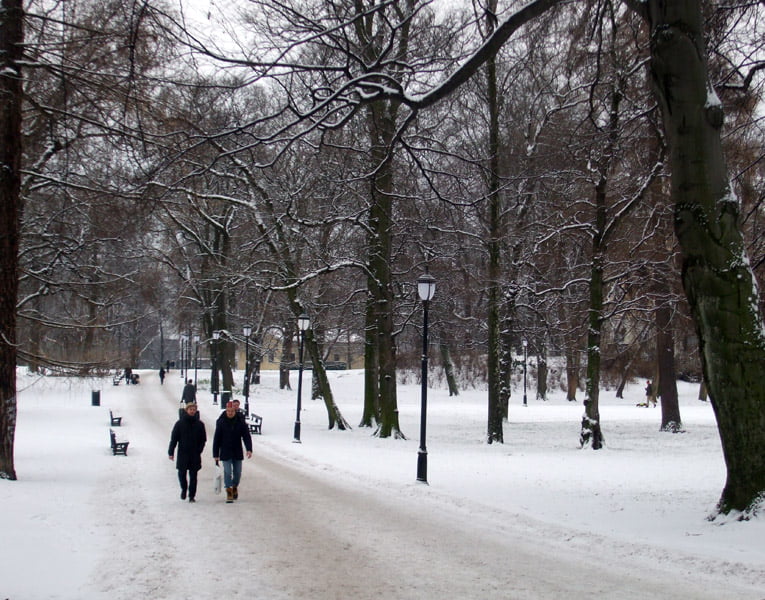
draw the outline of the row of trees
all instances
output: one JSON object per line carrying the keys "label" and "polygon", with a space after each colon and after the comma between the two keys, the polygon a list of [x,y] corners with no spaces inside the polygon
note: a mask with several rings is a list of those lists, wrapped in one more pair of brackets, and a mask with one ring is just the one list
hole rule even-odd
{"label": "row of trees", "polygon": [[[659,380],[664,430],[682,427],[674,384],[677,370],[693,376],[702,369],[720,425],[729,477],[719,510],[754,510],[765,487],[765,464],[760,456],[765,389],[755,378],[763,355],[762,324],[754,282],[760,265],[759,202],[763,196],[762,131],[758,127],[761,6],[650,2],[634,6],[604,0],[568,4],[539,0],[517,10],[489,0],[465,10],[435,11],[425,1],[248,3],[242,16],[210,13],[203,24],[227,41],[202,36],[191,17],[149,2],[31,2],[24,14],[20,2],[3,0],[3,94],[3,134],[7,143],[2,184],[4,218],[2,296],[14,309],[2,312],[0,392],[0,474],[12,479],[16,351],[28,362],[80,369],[134,362],[147,341],[168,331],[239,331],[242,324],[254,324],[256,341],[275,328],[290,341],[299,313],[313,316],[306,346],[331,427],[349,427],[334,399],[321,362],[334,339],[364,339],[366,376],[363,423],[384,437],[404,436],[397,421],[396,372],[417,360],[419,308],[413,283],[426,268],[438,279],[432,326],[448,372],[487,382],[487,442],[503,442],[514,356],[524,338],[542,366],[548,354],[565,355],[569,397],[583,384],[586,404],[580,442],[597,449],[604,443],[598,404],[603,375],[617,388],[636,373]],[[225,388],[232,385],[233,344],[225,341],[218,352]],[[723,105],[731,117],[723,130]]]}

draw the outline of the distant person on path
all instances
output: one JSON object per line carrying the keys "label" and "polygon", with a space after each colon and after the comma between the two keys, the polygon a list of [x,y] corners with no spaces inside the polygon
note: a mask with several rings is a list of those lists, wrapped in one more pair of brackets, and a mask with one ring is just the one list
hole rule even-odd
{"label": "distant person on path", "polygon": [[244,443],[247,458],[250,459],[252,455],[252,440],[244,418],[238,413],[233,402],[228,401],[225,412],[217,419],[213,442],[213,456],[216,463],[223,462],[224,480],[226,491],[226,502],[230,503],[238,499],[238,487],[240,480],[244,455],[242,445]]}
{"label": "distant person on path", "polygon": [[128,385],[133,382],[132,381],[132,368],[128,367],[124,369],[124,376],[125,380]]}
{"label": "distant person on path", "polygon": [[192,403],[196,403],[196,389],[193,383],[193,379],[188,379],[188,380],[183,389],[181,402],[187,404]]}
{"label": "distant person on path", "polygon": [[162,367],[160,367],[159,374],[161,385],[163,385],[165,376],[165,369]]}
{"label": "distant person on path", "polygon": [[166,372],[169,372],[170,370],[170,362],[168,359],[165,364],[165,368]]}
{"label": "distant person on path", "polygon": [[185,500],[188,492],[189,502],[194,502],[197,489],[197,478],[198,472],[201,468],[201,455],[206,443],[206,432],[204,424],[199,417],[196,403],[190,403],[186,405],[185,412],[174,425],[171,436],[168,452],[169,459],[173,461],[176,445],[178,449],[176,467],[181,490],[180,500]]}
{"label": "distant person on path", "polygon": [[646,396],[645,407],[648,407],[652,402],[654,407],[656,406],[656,399],[653,393],[653,386],[650,380],[648,380],[645,390]]}

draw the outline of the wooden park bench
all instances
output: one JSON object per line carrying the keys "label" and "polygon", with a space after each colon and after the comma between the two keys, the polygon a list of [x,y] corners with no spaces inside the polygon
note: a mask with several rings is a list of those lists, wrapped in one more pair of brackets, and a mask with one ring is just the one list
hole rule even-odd
{"label": "wooden park bench", "polygon": [[251,414],[247,422],[250,433],[255,434],[261,434],[262,418],[261,416],[255,414]]}
{"label": "wooden park bench", "polygon": [[117,440],[115,432],[110,427],[110,438],[113,455],[121,454],[127,456],[127,452],[129,441],[125,440]]}
{"label": "wooden park bench", "polygon": [[111,426],[121,426],[121,424],[122,416],[115,416],[110,408],[109,412],[110,416],[110,422]]}

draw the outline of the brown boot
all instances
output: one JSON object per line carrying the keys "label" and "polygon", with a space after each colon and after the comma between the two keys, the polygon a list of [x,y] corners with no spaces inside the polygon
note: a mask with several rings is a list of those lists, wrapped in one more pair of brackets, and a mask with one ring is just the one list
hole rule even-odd
{"label": "brown boot", "polygon": [[233,489],[233,500],[237,500],[238,498],[238,488],[237,486],[233,486],[232,491]]}
{"label": "brown boot", "polygon": [[233,487],[227,487],[226,490],[226,502],[228,503],[232,503],[234,499],[233,491]]}

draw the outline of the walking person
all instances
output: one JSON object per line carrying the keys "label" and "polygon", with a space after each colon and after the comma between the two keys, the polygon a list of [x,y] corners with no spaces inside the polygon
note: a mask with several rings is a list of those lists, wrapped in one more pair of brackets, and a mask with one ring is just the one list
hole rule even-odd
{"label": "walking person", "polygon": [[655,408],[656,404],[656,398],[653,391],[653,385],[649,379],[645,388],[646,400],[644,406],[647,407],[652,403]]}
{"label": "walking person", "polygon": [[180,500],[185,500],[188,494],[189,502],[194,502],[197,489],[197,478],[198,472],[201,468],[201,455],[206,443],[206,432],[204,424],[199,417],[196,403],[190,403],[186,405],[185,412],[175,424],[171,433],[168,455],[170,460],[174,460],[175,449],[177,445],[177,456],[176,467],[181,490]]}
{"label": "walking person", "polygon": [[244,444],[247,458],[250,459],[252,455],[252,443],[251,436],[243,416],[237,412],[233,402],[229,401],[226,405],[226,411],[217,419],[213,442],[213,456],[216,463],[223,462],[224,482],[226,490],[226,502],[230,503],[238,499],[238,488],[240,481],[244,454],[242,444]]}
{"label": "walking person", "polygon": [[161,366],[159,372],[159,376],[161,384],[162,385],[163,385],[165,376],[165,371],[164,367]]}
{"label": "walking person", "polygon": [[192,403],[196,403],[196,389],[191,378],[187,382],[184,386],[182,394],[181,402],[187,404]]}

